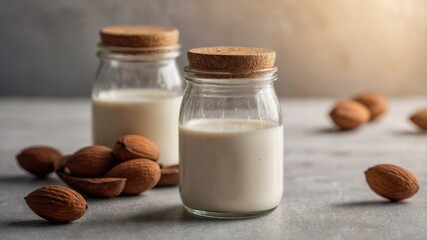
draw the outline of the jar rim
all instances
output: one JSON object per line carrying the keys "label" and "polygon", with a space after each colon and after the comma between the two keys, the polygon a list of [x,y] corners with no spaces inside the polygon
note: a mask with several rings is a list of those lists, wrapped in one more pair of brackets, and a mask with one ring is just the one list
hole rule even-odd
{"label": "jar rim", "polygon": [[203,70],[192,68],[187,65],[184,69],[184,77],[187,81],[194,82],[199,82],[219,84],[241,84],[253,82],[255,83],[260,82],[272,82],[277,80],[278,76],[277,72],[278,68],[276,67],[263,69],[253,70],[241,72],[233,72],[217,71]]}
{"label": "jar rim", "polygon": [[116,46],[106,45],[101,42],[98,45],[98,51],[97,56],[103,59],[113,59],[127,61],[157,61],[177,58],[180,54],[181,45],[179,44],[171,45],[167,46],[144,48],[118,47]]}

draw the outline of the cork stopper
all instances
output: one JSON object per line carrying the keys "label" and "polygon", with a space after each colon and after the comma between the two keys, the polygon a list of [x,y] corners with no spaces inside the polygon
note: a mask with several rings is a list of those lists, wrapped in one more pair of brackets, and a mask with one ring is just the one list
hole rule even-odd
{"label": "cork stopper", "polygon": [[119,47],[136,48],[149,48],[164,47],[178,44],[179,36],[179,32],[177,28],[171,27],[154,26],[146,25],[129,25],[127,26],[109,26],[101,29],[100,34],[101,40],[104,45]]}
{"label": "cork stopper", "polygon": [[235,47],[211,47],[190,49],[188,52],[189,67],[197,70],[206,71],[214,71],[236,73],[241,73],[273,68],[275,63],[275,58],[276,54],[274,50],[261,48]]}

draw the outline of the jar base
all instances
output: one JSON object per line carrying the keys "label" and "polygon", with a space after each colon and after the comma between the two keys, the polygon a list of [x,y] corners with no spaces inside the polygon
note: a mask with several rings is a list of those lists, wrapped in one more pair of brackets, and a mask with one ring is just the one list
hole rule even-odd
{"label": "jar base", "polygon": [[195,209],[185,206],[185,209],[190,213],[197,216],[202,217],[220,219],[231,219],[229,220],[236,219],[234,220],[252,218],[263,216],[275,210],[277,207],[272,208],[267,210],[251,212],[219,212],[200,210]]}

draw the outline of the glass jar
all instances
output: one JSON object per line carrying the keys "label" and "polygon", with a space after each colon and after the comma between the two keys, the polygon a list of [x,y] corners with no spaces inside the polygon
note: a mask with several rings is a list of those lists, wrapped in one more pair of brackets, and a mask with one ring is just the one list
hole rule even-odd
{"label": "glass jar", "polygon": [[163,165],[171,165],[178,164],[178,123],[179,111],[182,98],[182,80],[177,66],[176,59],[179,55],[178,30],[173,28],[146,26],[122,26],[118,27],[109,27],[102,29],[101,34],[102,42],[99,46],[98,56],[100,60],[92,93],[92,118],[93,144],[112,147],[121,136],[128,134],[137,134],[142,135],[154,141],[160,149],[160,158],[158,162]]}
{"label": "glass jar", "polygon": [[219,218],[244,218],[262,215],[274,210],[280,203],[283,190],[283,128],[281,111],[274,87],[274,82],[277,78],[277,69],[274,65],[275,51],[266,49],[231,47],[215,47],[189,50],[189,66],[185,68],[185,78],[187,83],[180,112],[179,127],[180,171],[180,196],[188,212],[201,216]]}

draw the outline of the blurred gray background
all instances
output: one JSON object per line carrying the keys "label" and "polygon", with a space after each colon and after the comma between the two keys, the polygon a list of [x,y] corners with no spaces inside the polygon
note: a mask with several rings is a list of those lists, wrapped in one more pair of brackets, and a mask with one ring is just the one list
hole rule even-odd
{"label": "blurred gray background", "polygon": [[99,40],[98,31],[103,26],[119,24],[152,24],[176,26],[180,29],[183,54],[179,60],[181,68],[186,65],[185,52],[188,48],[217,45],[239,45],[271,48],[276,50],[280,77],[275,87],[281,96],[344,96],[365,90],[378,90],[390,95],[402,96],[427,93],[427,0],[402,1],[398,0],[271,0],[267,1],[223,0],[74,0],[0,0],[0,96],[89,97],[97,64],[96,47]]}

